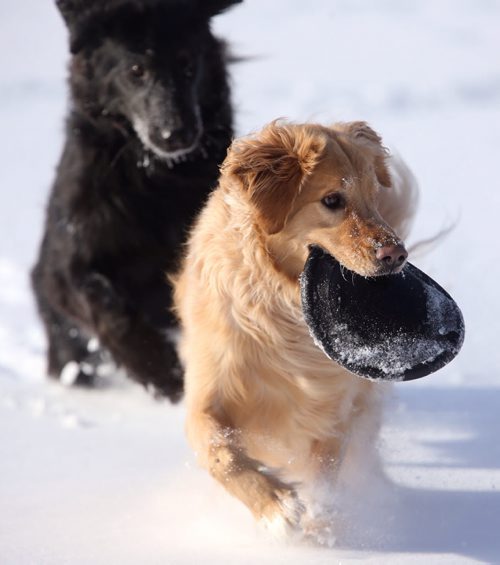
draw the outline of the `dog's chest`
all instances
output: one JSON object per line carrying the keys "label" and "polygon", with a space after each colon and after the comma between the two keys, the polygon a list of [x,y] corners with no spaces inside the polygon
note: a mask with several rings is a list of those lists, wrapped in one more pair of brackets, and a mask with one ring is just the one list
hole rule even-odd
{"label": "dog's chest", "polygon": [[253,371],[250,393],[244,406],[235,407],[234,411],[236,427],[249,433],[256,452],[263,451],[274,460],[279,459],[282,463],[286,460],[307,457],[314,442],[327,440],[337,434],[351,418],[358,398],[366,392],[361,379],[347,372],[329,360],[322,361],[323,352],[319,351],[317,366],[303,367],[293,363],[287,367],[290,372],[271,372],[268,366],[264,376],[256,379]]}

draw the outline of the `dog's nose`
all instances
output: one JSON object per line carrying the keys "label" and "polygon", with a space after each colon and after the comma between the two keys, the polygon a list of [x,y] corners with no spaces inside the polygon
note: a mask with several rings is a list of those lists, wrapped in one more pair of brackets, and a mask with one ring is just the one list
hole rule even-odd
{"label": "dog's nose", "polygon": [[152,131],[151,138],[152,142],[167,152],[182,151],[190,148],[195,144],[199,134],[198,129],[195,127],[191,128],[186,126],[187,127],[168,127],[156,128]]}
{"label": "dog's nose", "polygon": [[394,272],[399,272],[403,267],[409,254],[401,243],[396,245],[388,245],[380,247],[376,251],[376,257],[387,271]]}

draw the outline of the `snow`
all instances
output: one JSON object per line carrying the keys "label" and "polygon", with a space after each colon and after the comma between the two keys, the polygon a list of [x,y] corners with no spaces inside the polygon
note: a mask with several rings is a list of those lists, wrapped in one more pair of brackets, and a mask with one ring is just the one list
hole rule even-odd
{"label": "snow", "polygon": [[467,335],[461,354],[445,369],[418,382],[397,383],[383,430],[381,450],[388,480],[373,476],[345,501],[346,530],[333,549],[272,542],[258,529],[247,511],[198,469],[183,434],[183,407],[156,402],[135,384],[116,378],[97,391],[83,391],[44,381],[44,339],[34,309],[27,276],[36,253],[42,227],[44,204],[61,148],[66,96],[65,85],[66,35],[52,1],[22,0],[0,4],[0,51],[3,55],[0,82],[1,159],[0,180],[0,562],[11,564],[91,564],[301,563],[492,563],[500,561],[500,443],[497,438],[500,421],[500,303],[497,290],[500,268],[496,246],[500,200],[497,166],[500,137],[500,72],[498,67],[500,4],[497,0],[361,0],[250,0],[215,21],[215,29],[232,43],[234,52],[248,58],[232,67],[238,128],[244,134],[279,116],[325,121],[364,119],[381,133],[387,146],[396,147],[415,172],[422,189],[419,214],[409,244],[428,237],[455,221],[457,227],[431,254],[412,260],[451,293],[464,313]]}

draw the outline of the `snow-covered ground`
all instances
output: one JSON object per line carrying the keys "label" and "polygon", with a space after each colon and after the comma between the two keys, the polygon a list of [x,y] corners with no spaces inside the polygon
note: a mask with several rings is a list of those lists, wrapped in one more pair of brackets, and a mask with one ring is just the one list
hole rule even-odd
{"label": "snow-covered ground", "polygon": [[234,52],[249,58],[232,69],[238,132],[245,133],[278,116],[326,121],[365,119],[381,132],[388,146],[397,147],[416,173],[422,188],[420,211],[410,242],[427,237],[456,221],[456,229],[431,254],[412,260],[446,287],[462,307],[467,325],[466,343],[459,357],[442,371],[421,381],[396,385],[383,432],[382,451],[389,482],[374,479],[347,504],[350,523],[335,549],[270,543],[255,527],[247,511],[198,470],[183,435],[183,408],[155,402],[137,386],[125,381],[95,392],[67,389],[44,381],[44,339],[34,310],[27,274],[35,256],[41,231],[44,204],[61,147],[65,96],[66,34],[53,2],[36,0],[0,1],[0,188],[0,564],[77,564],[308,563],[500,563],[500,346],[499,254],[498,245],[500,202],[498,167],[500,144],[500,1],[490,0],[249,0],[215,22],[216,30],[231,41]]}

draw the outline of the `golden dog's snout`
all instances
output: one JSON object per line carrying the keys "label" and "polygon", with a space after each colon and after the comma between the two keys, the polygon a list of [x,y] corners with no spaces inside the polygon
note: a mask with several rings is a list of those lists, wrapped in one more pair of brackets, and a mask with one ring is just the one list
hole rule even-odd
{"label": "golden dog's snout", "polygon": [[408,255],[407,251],[403,244],[399,243],[399,244],[386,245],[381,247],[376,250],[376,257],[386,272],[395,273],[400,272],[403,268],[406,262]]}

